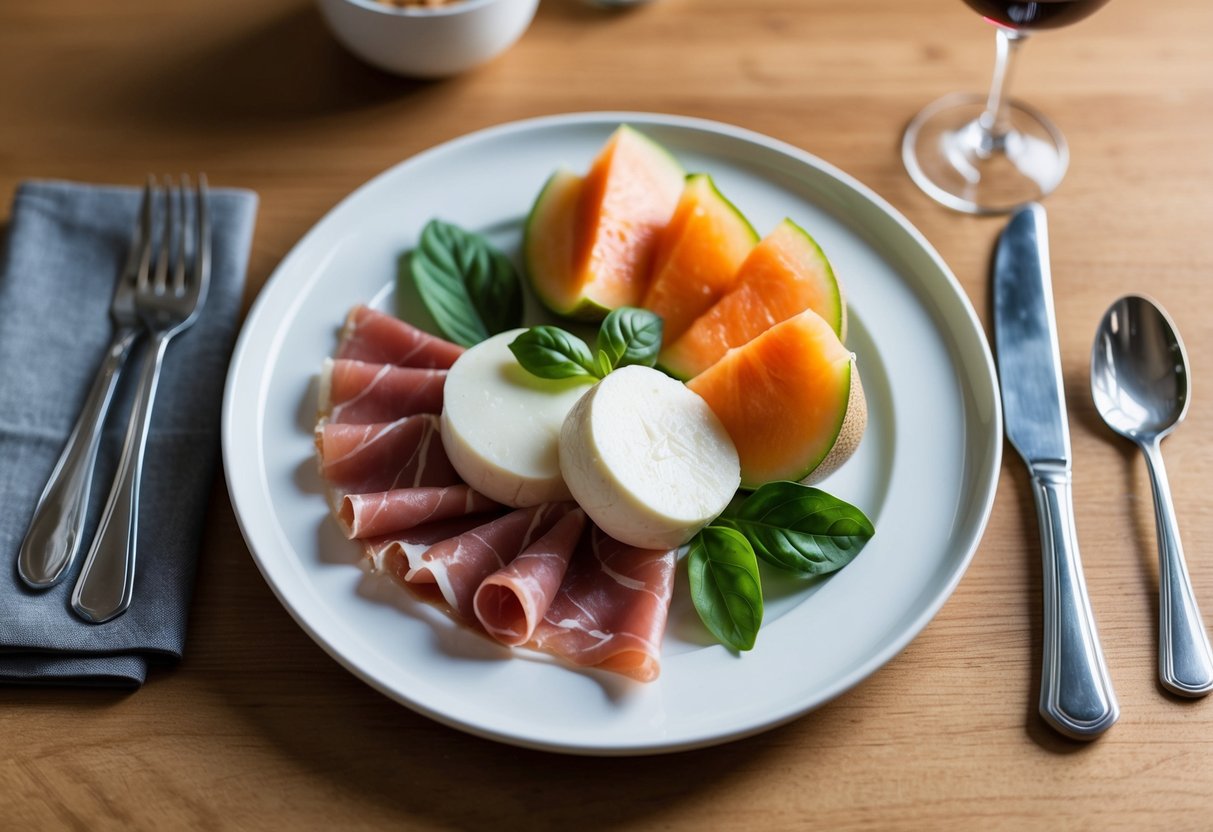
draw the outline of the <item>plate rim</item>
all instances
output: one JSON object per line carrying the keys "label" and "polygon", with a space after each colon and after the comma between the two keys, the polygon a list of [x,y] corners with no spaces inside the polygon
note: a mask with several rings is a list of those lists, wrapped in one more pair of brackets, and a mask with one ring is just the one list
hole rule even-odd
{"label": "plate rim", "polygon": [[[275,267],[259,291],[241,325],[224,385],[221,438],[225,480],[232,508],[245,543],[265,582],[296,623],[341,666],[390,699],[442,724],[476,736],[532,749],[593,756],[622,756],[670,753],[734,741],[783,725],[846,693],[893,659],[915,639],[949,599],[972,562],[987,527],[995,499],[1002,460],[1002,408],[995,367],[988,338],[969,297],[949,267],[925,236],[885,199],[851,175],[803,149],[747,128],[705,118],[640,111],[588,111],[545,115],[491,125],[436,144],[402,160],[373,176],[338,201],[300,237]],[[963,314],[981,354],[978,362],[991,384],[977,392],[993,404],[985,454],[990,468],[975,479],[976,498],[960,504],[978,505],[978,518],[953,548],[965,550],[916,616],[883,647],[810,700],[753,724],[684,741],[668,742],[659,737],[648,743],[617,746],[539,741],[509,730],[495,730],[447,715],[401,694],[345,654],[312,624],[272,573],[273,567],[253,544],[252,518],[246,518],[237,496],[249,487],[234,481],[233,462],[238,387],[243,378],[247,348],[270,301],[271,288],[287,274],[313,237],[321,235],[349,203],[405,170],[426,165],[433,158],[518,132],[550,130],[599,123],[604,125],[626,123],[686,129],[751,144],[783,156],[835,180],[893,222],[931,262]],[[265,479],[260,469],[256,481]]]}

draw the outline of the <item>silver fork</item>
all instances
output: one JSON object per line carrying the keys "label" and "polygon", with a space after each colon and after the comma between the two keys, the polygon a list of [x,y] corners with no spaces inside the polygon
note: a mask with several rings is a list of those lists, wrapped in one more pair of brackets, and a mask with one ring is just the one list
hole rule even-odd
{"label": "silver fork", "polygon": [[145,243],[150,239],[152,214],[150,188],[145,188],[139,213],[123,269],[120,274],[110,308],[115,331],[82,410],[40,497],[18,555],[18,571],[22,579],[32,588],[47,588],[57,583],[67,572],[80,551],[82,529],[90,495],[102,430],[120,374],[143,325],[136,312],[134,298],[141,267],[147,269],[141,256]]}
{"label": "silver fork", "polygon": [[142,245],[134,302],[137,314],[146,327],[150,338],[117,472],[96,534],[72,596],[72,608],[83,618],[94,623],[106,622],[127,610],[132,598],[138,538],[139,500],[143,459],[163,357],[170,340],[193,324],[206,300],[210,274],[210,234],[206,179],[200,174],[192,220],[187,205],[188,179],[184,177],[176,189],[168,178],[160,198],[155,200],[156,183],[149,178],[150,201],[163,205],[159,248],[153,259],[153,234],[149,233]]}

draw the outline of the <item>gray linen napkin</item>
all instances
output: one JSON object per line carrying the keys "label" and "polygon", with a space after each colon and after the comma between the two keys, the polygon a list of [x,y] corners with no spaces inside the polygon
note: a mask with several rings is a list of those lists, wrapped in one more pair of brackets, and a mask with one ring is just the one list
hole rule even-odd
{"label": "gray linen napkin", "polygon": [[[218,454],[220,410],[224,379],[238,321],[258,197],[251,192],[220,189],[211,191],[213,239],[212,284],[205,308],[196,324],[172,342],[166,354],[147,447],[141,500],[140,547],[133,602],[126,613],[102,625],[85,624],[70,611],[70,597],[84,552],[69,575],[55,587],[40,592],[27,588],[17,574],[16,557],[33,509],[78,414],[113,330],[107,311],[135,221],[140,192],[136,189],[41,181],[22,184],[15,197],[5,249],[0,255],[0,682],[138,686],[144,681],[151,656],[181,657],[196,559]],[[90,540],[113,478],[144,344],[140,342],[127,367],[104,433],[85,540]]]}

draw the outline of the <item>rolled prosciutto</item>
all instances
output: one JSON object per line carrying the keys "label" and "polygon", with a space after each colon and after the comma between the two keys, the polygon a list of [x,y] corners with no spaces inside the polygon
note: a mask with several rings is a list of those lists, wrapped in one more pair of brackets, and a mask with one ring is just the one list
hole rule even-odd
{"label": "rolled prosciutto", "polygon": [[577,665],[611,670],[646,683],[657,678],[660,671],[660,647],[666,626],[673,588],[676,550],[660,551],[635,548],[616,541],[594,527],[571,562],[562,587],[536,629],[530,645]]}
{"label": "rolled prosciutto", "polygon": [[320,377],[320,412],[332,423],[366,424],[393,421],[402,417],[426,413],[439,414],[442,410],[446,370],[404,367],[387,364],[376,364],[353,360],[325,360]]}
{"label": "rolled prosciutto", "polygon": [[385,572],[403,583],[434,583],[430,573],[415,575],[411,581],[405,581],[410,568],[410,560],[418,557],[437,543],[456,537],[485,524],[491,520],[491,516],[480,515],[463,517],[429,523],[404,531],[361,540],[371,573]]}
{"label": "rolled prosciutto", "polygon": [[336,357],[378,364],[390,364],[406,367],[448,369],[464,351],[462,347],[429,334],[393,316],[360,305],[354,307],[348,315],[342,330]]}
{"label": "rolled prosciutto", "polygon": [[559,520],[549,531],[502,568],[485,578],[474,594],[473,605],[476,617],[487,632],[498,641],[511,646],[521,645],[529,641],[557,594],[586,523],[586,517],[582,509],[574,509]]}
{"label": "rolled prosciutto", "polygon": [[346,494],[337,507],[337,520],[350,539],[374,537],[405,531],[427,523],[478,514],[503,509],[501,505],[463,484],[453,486],[404,488],[365,494]]}
{"label": "rolled prosciutto", "polygon": [[457,536],[440,542],[422,551],[401,550],[408,560],[409,568],[404,577],[406,581],[432,581],[436,583],[446,603],[466,621],[476,622],[473,605],[474,594],[484,579],[512,560],[535,540],[542,536],[562,517],[576,506],[572,502],[543,504],[534,507],[518,509]]}
{"label": "rolled prosciutto", "polygon": [[335,492],[335,499],[350,493],[361,494],[386,491],[403,487],[440,487],[460,484],[461,480],[449,461],[441,441],[437,416],[427,414],[405,417],[394,422],[363,425],[318,424],[315,440],[320,460],[321,473]]}

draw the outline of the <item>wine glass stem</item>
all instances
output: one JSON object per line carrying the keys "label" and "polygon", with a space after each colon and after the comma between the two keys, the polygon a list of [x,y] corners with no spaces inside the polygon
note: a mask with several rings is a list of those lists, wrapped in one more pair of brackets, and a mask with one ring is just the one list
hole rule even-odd
{"label": "wine glass stem", "polygon": [[1008,113],[1008,90],[1016,57],[1026,35],[1016,31],[998,27],[996,31],[996,59],[992,81],[985,109],[976,122],[981,133],[979,156],[986,158],[1003,150],[1006,137],[1012,130]]}

